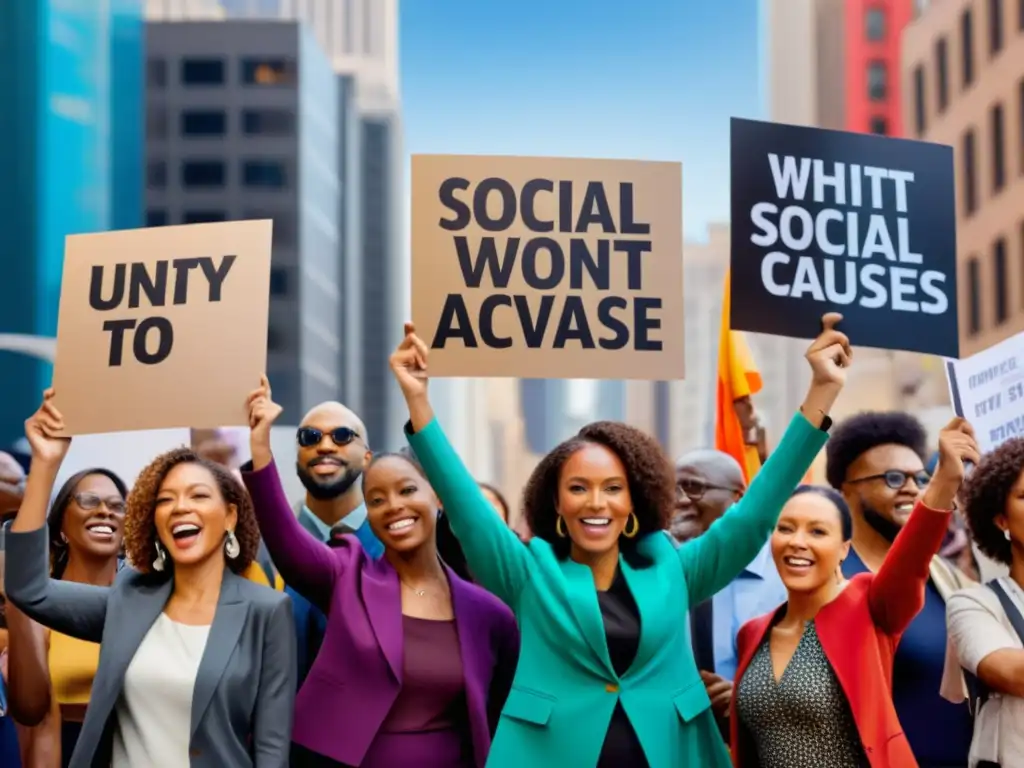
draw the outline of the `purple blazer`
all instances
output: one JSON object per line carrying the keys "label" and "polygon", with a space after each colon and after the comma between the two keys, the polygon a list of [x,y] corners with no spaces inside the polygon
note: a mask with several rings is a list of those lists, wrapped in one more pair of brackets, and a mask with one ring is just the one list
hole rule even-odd
{"label": "purple blazer", "polygon": [[[323,644],[296,699],[292,740],[301,746],[347,765],[359,765],[400,692],[403,672],[403,632],[399,578],[385,558],[371,559],[354,536],[344,536],[341,544],[330,547],[311,536],[297,520],[285,496],[274,462],[259,471],[241,473],[254,505],[262,537],[283,580],[328,616]],[[477,768],[484,768],[499,713],[504,704],[518,658],[519,636],[513,613],[493,595],[465,581],[446,567],[463,664],[470,731]]]}

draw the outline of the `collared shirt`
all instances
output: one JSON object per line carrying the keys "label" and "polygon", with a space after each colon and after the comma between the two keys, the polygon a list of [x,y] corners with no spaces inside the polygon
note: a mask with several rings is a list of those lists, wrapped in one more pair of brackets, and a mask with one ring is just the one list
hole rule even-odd
{"label": "collared shirt", "polygon": [[755,558],[738,577],[713,597],[713,618],[715,673],[730,681],[734,679],[738,663],[737,636],[740,629],[746,622],[772,611],[787,600],[787,591],[778,573],[771,555],[770,544],[766,543]]}
{"label": "collared shirt", "polygon": [[[367,512],[364,504],[362,504],[340,520],[334,527],[345,525],[354,532],[358,531],[367,520]],[[302,510],[305,513],[316,528],[320,535],[321,541],[326,542],[331,538],[332,530],[332,526],[329,526],[318,517],[304,504]]]}

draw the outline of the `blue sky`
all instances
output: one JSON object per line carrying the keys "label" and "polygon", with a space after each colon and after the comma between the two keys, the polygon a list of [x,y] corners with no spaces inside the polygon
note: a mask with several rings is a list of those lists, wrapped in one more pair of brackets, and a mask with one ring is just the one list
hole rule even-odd
{"label": "blue sky", "polygon": [[409,153],[509,154],[680,160],[684,163],[684,226],[687,239],[703,240],[707,223],[728,220],[729,116],[760,117],[757,0],[545,0],[402,0],[400,22],[400,53],[406,148]]}

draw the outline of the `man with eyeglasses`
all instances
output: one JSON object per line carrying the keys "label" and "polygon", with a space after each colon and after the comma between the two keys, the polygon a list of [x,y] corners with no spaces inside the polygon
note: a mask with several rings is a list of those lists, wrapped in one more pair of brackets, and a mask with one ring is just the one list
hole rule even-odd
{"label": "man with eyeglasses", "polygon": [[[743,624],[774,609],[786,600],[786,591],[771,558],[770,546],[766,544],[758,555],[732,583],[709,599],[691,609],[690,616],[694,655],[723,735],[728,734],[728,716],[737,661],[736,637]],[[717,450],[703,449],[684,454],[676,463],[677,498],[668,533],[680,544],[703,534],[730,506],[741,498],[746,489],[742,469],[733,456]]]}
{"label": "man with eyeglasses", "polygon": [[[314,537],[325,543],[347,534],[354,534],[371,557],[380,557],[384,548],[368,526],[360,479],[370,451],[365,427],[357,415],[339,402],[325,402],[311,409],[302,420],[297,432],[297,456],[296,473],[308,493],[298,513],[299,522]],[[286,590],[292,598],[298,636],[298,663],[299,681],[304,680],[319,650],[326,627],[326,619],[320,611],[286,585]]]}
{"label": "man with eyeglasses", "polygon": [[[843,495],[853,515],[852,549],[841,567],[847,578],[866,571],[877,572],[929,479],[925,466],[927,439],[924,427],[913,416],[900,412],[872,412],[855,415],[834,429],[826,447],[827,461],[826,473],[829,484]],[[903,635],[896,652],[893,674],[893,700],[897,713],[920,768],[949,768],[966,766],[973,725],[967,706],[949,703],[939,695],[945,662],[947,639],[944,601],[955,591],[972,582],[949,562],[938,556],[932,560],[924,607]]]}

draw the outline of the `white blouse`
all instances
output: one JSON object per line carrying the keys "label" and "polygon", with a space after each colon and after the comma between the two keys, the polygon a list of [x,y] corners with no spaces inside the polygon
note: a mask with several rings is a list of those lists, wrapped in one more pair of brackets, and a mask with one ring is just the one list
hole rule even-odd
{"label": "white blouse", "polygon": [[187,768],[190,764],[189,750],[193,693],[199,666],[207,643],[210,627],[181,624],[161,613],[143,639],[126,672],[123,689],[116,708],[118,725],[114,735],[112,768]]}

